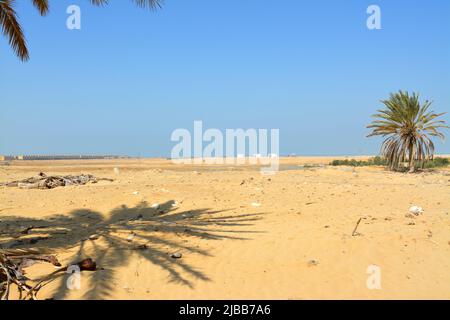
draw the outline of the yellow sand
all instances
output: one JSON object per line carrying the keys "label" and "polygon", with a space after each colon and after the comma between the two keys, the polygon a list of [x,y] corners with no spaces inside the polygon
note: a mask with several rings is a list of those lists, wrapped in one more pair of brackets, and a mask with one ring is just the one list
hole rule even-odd
{"label": "yellow sand", "polygon": [[[82,273],[80,290],[67,290],[65,275],[42,289],[38,298],[73,299],[381,299],[450,298],[450,171],[441,170],[432,173],[408,174],[387,172],[382,168],[317,167],[303,168],[296,165],[308,163],[329,163],[329,158],[287,158],[282,160],[282,171],[273,176],[263,176],[256,168],[250,167],[174,165],[168,160],[119,160],[97,161],[13,162],[11,166],[0,166],[0,182],[31,177],[42,171],[48,174],[68,174],[91,173],[100,177],[114,178],[116,181],[46,190],[28,190],[0,187],[0,246],[21,248],[34,247],[51,249],[64,265],[91,256],[102,269],[94,273]],[[372,264],[381,269],[381,290],[369,290],[366,284],[368,278],[367,269]],[[52,266],[41,264],[30,267],[28,275],[32,278],[54,270]],[[414,218],[407,216],[412,205],[422,206],[426,212]],[[30,226],[44,227],[23,235],[19,232]],[[26,240],[42,236],[36,244],[28,245]],[[363,218],[355,235],[351,235],[359,218]],[[182,259],[170,258],[172,253],[182,253]],[[84,240],[95,234],[99,235],[98,240]],[[126,241],[132,231],[136,235],[131,241]],[[160,209],[151,208],[156,202],[162,205]],[[119,174],[114,173],[114,167],[121,169]]]}

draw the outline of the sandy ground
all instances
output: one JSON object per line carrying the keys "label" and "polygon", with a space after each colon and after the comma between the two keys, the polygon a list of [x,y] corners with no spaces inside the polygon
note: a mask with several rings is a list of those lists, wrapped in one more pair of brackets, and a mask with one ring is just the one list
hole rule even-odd
{"label": "sandy ground", "polygon": [[[332,160],[324,158],[290,158],[282,160],[281,171],[272,176],[263,176],[255,167],[205,166],[177,166],[166,160],[59,161],[14,162],[9,166],[0,166],[0,182],[31,177],[42,171],[48,174],[69,174],[90,173],[99,177],[114,178],[114,182],[102,181],[96,184],[44,190],[28,190],[0,187],[0,246],[7,248],[50,248],[64,265],[92,256],[101,269],[93,273],[82,272],[80,290],[67,290],[67,274],[40,291],[39,298],[70,299],[380,299],[450,298],[450,170],[409,175],[388,172],[381,168],[315,167],[300,167],[304,163],[325,164]],[[368,269],[373,264],[381,270],[381,290],[371,290],[367,287]],[[28,269],[31,278],[53,271],[53,267],[41,263]],[[418,217],[410,217],[407,210],[413,205],[423,206],[425,213]],[[30,226],[36,227],[27,236],[19,232]],[[360,217],[361,221],[356,236],[351,235]],[[181,259],[170,258],[173,253],[182,253]],[[95,234],[99,235],[97,240],[85,240]],[[113,167],[121,169],[119,174],[114,173]],[[161,205],[160,209],[151,208],[156,203]],[[135,235],[131,241],[126,240],[131,234]]]}

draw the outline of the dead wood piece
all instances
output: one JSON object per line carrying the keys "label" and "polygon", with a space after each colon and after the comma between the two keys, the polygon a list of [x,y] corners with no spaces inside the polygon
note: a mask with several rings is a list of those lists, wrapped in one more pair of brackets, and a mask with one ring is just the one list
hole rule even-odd
{"label": "dead wood piece", "polygon": [[[8,300],[11,286],[15,285],[19,291],[19,299],[26,299],[37,300],[37,295],[40,289],[55,279],[57,275],[67,271],[69,267],[60,268],[41,279],[33,288],[27,283],[28,279],[24,276],[25,271],[23,270],[38,262],[45,262],[53,264],[54,266],[61,267],[61,265],[55,256],[46,254],[39,254],[40,250],[32,249],[25,250],[23,249],[17,249],[15,250],[0,250],[0,296],[1,300]],[[97,264],[90,258],[83,260],[76,264],[80,269],[82,271],[93,271],[97,270]],[[26,296],[22,296],[24,292]]]}
{"label": "dead wood piece", "polygon": [[76,185],[84,185],[90,182],[92,183],[96,183],[99,181],[108,181],[112,182],[112,179],[103,178],[99,179],[94,176],[90,174],[83,174],[76,176],[69,175],[67,176],[47,176],[46,174],[41,172],[38,177],[34,177],[22,180],[5,183],[0,183],[0,186],[14,187],[18,187],[24,189],[53,189],[58,187]]}
{"label": "dead wood piece", "polygon": [[353,236],[361,235],[357,232],[358,227],[362,220],[362,218],[360,218],[357,222],[355,227],[352,233],[352,237]]}

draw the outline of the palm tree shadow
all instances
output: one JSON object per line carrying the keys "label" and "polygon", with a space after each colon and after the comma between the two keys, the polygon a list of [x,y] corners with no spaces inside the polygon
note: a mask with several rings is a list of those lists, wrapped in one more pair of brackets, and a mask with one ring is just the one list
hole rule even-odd
{"label": "palm tree shadow", "polygon": [[[193,288],[195,281],[211,281],[205,273],[181,259],[175,259],[173,253],[192,254],[210,256],[209,252],[189,243],[189,239],[222,240],[226,239],[237,240],[249,240],[248,235],[260,231],[243,230],[239,228],[252,226],[255,221],[262,219],[262,213],[252,214],[220,214],[227,210],[215,211],[203,209],[179,211],[174,201],[169,201],[156,208],[150,207],[147,202],[141,202],[133,208],[123,205],[113,210],[106,216],[91,210],[82,209],[73,211],[66,215],[57,215],[48,217],[42,220],[25,218],[16,216],[2,217],[0,224],[0,248],[18,248],[39,247],[56,251],[76,249],[74,254],[69,259],[69,264],[73,264],[87,257],[92,257],[97,263],[99,270],[90,275],[87,288],[83,298],[88,299],[107,299],[113,291],[117,290],[116,275],[117,268],[127,266],[134,255],[161,268],[167,273],[169,282]],[[54,299],[64,299],[69,293],[65,280],[70,275],[65,275],[53,293]]]}

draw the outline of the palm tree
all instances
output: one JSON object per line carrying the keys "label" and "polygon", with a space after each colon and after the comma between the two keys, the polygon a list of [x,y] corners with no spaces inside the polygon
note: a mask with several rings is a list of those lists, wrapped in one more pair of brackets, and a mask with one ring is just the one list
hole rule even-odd
{"label": "palm tree", "polygon": [[368,136],[381,136],[386,138],[382,144],[381,153],[387,160],[391,170],[397,170],[403,162],[409,161],[409,170],[411,173],[415,171],[417,162],[423,168],[425,162],[433,159],[435,147],[430,137],[438,137],[443,140],[446,136],[438,130],[442,128],[450,128],[445,125],[445,121],[436,119],[446,113],[437,114],[429,110],[432,103],[427,100],[422,105],[419,101],[419,95],[415,93],[411,95],[407,92],[400,91],[391,95],[389,100],[380,101],[384,104],[385,108],[378,110],[378,114],[372,116],[376,119],[367,127],[373,130]]}
{"label": "palm tree", "polygon": [[[29,54],[24,34],[21,26],[18,20],[18,17],[14,7],[16,0],[0,0],[0,26],[4,34],[8,39],[10,45],[18,57],[23,61],[27,61],[29,58]],[[153,9],[161,7],[162,0],[130,0],[141,7],[147,7]],[[33,4],[38,10],[41,16],[45,16],[49,10],[49,0],[31,0]],[[94,5],[99,6],[108,4],[108,0],[88,0]]]}

